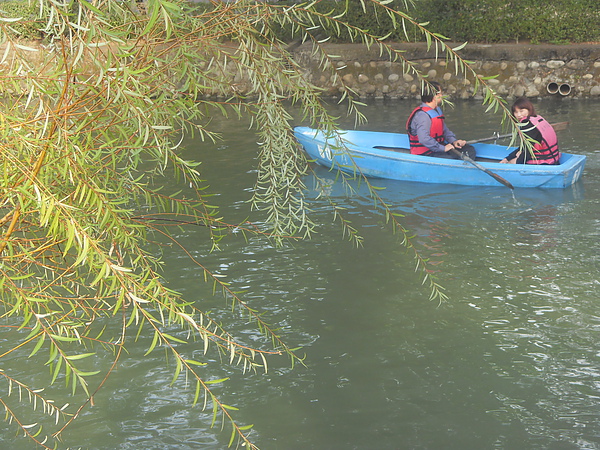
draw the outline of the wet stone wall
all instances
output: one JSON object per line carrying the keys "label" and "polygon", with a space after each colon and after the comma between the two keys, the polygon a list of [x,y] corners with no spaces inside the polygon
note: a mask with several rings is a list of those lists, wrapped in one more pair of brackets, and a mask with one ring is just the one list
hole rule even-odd
{"label": "wet stone wall", "polygon": [[[479,75],[496,77],[487,81],[497,93],[508,98],[523,96],[535,97],[558,96],[568,98],[600,98],[600,44],[555,45],[503,44],[499,45],[470,45],[459,52],[462,58],[472,62],[472,66]],[[404,72],[402,62],[391,62],[373,48],[369,49],[359,44],[328,45],[328,52],[336,56],[330,60],[344,84],[352,88],[360,97],[389,98],[419,98],[420,82],[414,74]],[[431,80],[440,82],[448,94],[463,99],[481,96],[475,90],[473,77],[456,74],[454,62],[445,60],[443,55],[436,59],[434,50],[428,51],[424,44],[399,44],[395,47],[402,50],[405,58],[415,63],[415,67]],[[336,79],[329,72],[319,69],[319,61],[308,44],[295,49],[295,58],[302,66],[311,82],[324,89],[324,95],[335,96],[340,95],[342,81]]]}

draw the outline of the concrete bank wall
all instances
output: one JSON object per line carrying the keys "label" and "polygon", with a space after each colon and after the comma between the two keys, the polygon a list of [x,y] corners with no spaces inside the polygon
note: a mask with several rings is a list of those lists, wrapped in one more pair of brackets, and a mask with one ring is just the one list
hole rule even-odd
{"label": "concrete bank wall", "polygon": [[[553,96],[569,98],[600,98],[600,44],[563,45],[497,44],[491,45],[471,44],[458,53],[466,60],[473,61],[473,67],[478,74],[498,77],[489,81],[497,93],[506,98],[512,98],[525,95],[531,98]],[[401,62],[390,62],[373,46],[370,50],[360,44],[330,44],[327,49],[330,54],[336,55],[332,62],[347,85],[351,86],[361,97],[390,98],[419,98],[420,82],[412,75],[404,73]],[[464,75],[455,75],[454,62],[447,63],[443,56],[435,60],[435,50],[427,51],[425,44],[399,44],[395,47],[402,50],[406,59],[415,62],[418,69],[432,80],[442,83],[446,92],[457,98],[470,98],[474,96],[473,77],[465,79]],[[318,59],[313,55],[310,46],[306,44],[295,49],[295,57],[304,67],[311,82],[324,89],[326,95],[339,95],[341,83],[335,83],[331,74],[320,70]]]}
{"label": "concrete bank wall", "polygon": [[[495,44],[491,45],[471,44],[459,52],[463,59],[473,61],[473,67],[479,75],[498,77],[488,81],[497,92],[508,99],[524,95],[529,97],[600,98],[600,44],[548,45],[514,44]],[[373,46],[369,49],[361,44],[325,44],[328,53],[336,56],[330,61],[346,84],[354,89],[361,97],[390,98],[420,98],[420,83],[413,75],[404,73],[402,62],[391,62]],[[427,51],[425,44],[395,44],[396,48],[403,51],[404,58],[416,64],[417,69],[434,81],[442,83],[444,90],[454,98],[470,98],[482,95],[474,93],[473,78],[463,74],[455,75],[453,62],[447,63],[442,55],[436,61],[435,50]],[[322,88],[325,96],[338,96],[342,88],[329,71],[322,71],[319,67],[319,58],[314,55],[311,44],[303,44],[293,50],[294,57],[304,69],[306,77],[314,84]],[[247,76],[237,73],[235,64],[229,62],[223,70],[217,69],[216,75],[234,84],[239,93],[246,93],[249,88]],[[38,42],[26,43],[40,51],[27,54],[33,67],[41,65],[45,50]],[[0,72],[20,63],[12,51],[6,54],[4,45],[0,45],[0,52],[6,56],[0,66]],[[13,93],[11,87],[0,84],[0,91]],[[224,50],[235,52],[235,45],[225,45]],[[206,63],[199,63],[199,70],[207,70]],[[96,69],[90,65],[91,73]]]}

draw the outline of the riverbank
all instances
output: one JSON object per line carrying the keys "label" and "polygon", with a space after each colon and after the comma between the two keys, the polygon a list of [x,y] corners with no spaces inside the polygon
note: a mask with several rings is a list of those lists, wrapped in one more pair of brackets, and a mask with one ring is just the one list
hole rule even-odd
{"label": "riverbank", "polygon": [[[554,96],[568,98],[600,98],[600,43],[560,45],[520,43],[516,44],[471,44],[460,50],[458,55],[470,62],[477,75],[494,78],[487,81],[498,94],[506,98],[525,96],[534,98]],[[400,59],[392,62],[386,53],[381,54],[375,46],[369,48],[361,44],[320,44],[331,57],[326,64],[335,68],[340,77],[333,77],[331,69],[323,70],[321,56],[315,54],[311,43],[305,43],[291,50],[294,58],[299,64],[307,80],[321,89],[324,96],[335,97],[340,95],[343,90],[342,83],[353,90],[361,98],[413,99],[420,96],[420,82],[413,72],[404,70],[409,66]],[[475,81],[472,75],[456,74],[453,62],[446,61],[442,53],[437,60],[435,48],[428,50],[425,43],[399,43],[390,45],[400,51],[403,58],[414,64],[414,68],[432,80],[442,83],[446,93],[457,99],[481,98],[481,92],[475,90]],[[217,77],[229,79],[238,93],[245,95],[251,90],[247,75],[238,73],[235,64],[230,63],[210,69],[208,62],[199,62],[198,68],[202,70],[214,70]],[[32,70],[45,65],[44,58],[48,56],[48,51],[39,41],[25,43],[30,50],[27,57]],[[5,56],[0,68],[5,70],[21,63],[15,55],[14,49],[7,49],[5,45],[0,45],[0,50]],[[14,85],[0,86],[0,91],[11,94],[16,93]],[[235,44],[225,43],[222,51],[235,53],[237,48]],[[97,69],[90,61],[88,68],[91,74]],[[204,92],[207,96],[218,95],[214,92]]]}
{"label": "riverbank", "polygon": [[[569,98],[600,98],[600,43],[561,45],[521,43],[517,44],[470,44],[458,52],[462,58],[472,62],[472,66],[479,75],[496,77],[487,81],[499,95],[511,98],[525,95],[532,98],[554,96]],[[326,44],[328,54],[336,55],[330,62],[337,68],[343,83],[352,88],[361,97],[386,98],[414,98],[419,96],[420,84],[414,74],[404,73],[402,61],[392,62],[373,45],[370,49],[361,44]],[[454,63],[446,61],[443,55],[436,60],[435,47],[428,51],[425,43],[392,44],[395,49],[401,50],[404,58],[415,63],[415,68],[433,80],[441,82],[446,92],[456,98],[466,99],[480,96],[481,92],[475,93],[474,78],[455,73]],[[313,54],[311,44],[304,44],[294,50],[295,59],[304,67],[306,75],[311,82],[323,89],[324,95],[335,96],[340,95],[342,82],[333,78],[329,72],[321,70],[319,57]]]}

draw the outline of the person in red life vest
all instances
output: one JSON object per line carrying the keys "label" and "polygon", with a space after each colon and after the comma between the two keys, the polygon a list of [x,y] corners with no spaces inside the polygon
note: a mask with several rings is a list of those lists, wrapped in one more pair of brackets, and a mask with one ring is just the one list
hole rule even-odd
{"label": "person in red life vest", "polygon": [[533,145],[533,153],[523,144],[512,152],[500,162],[502,163],[525,164],[548,164],[552,165],[559,164],[560,154],[557,138],[555,131],[549,123],[541,116],[537,114],[533,105],[529,99],[525,97],[521,97],[515,101],[512,107],[512,112],[515,118],[519,123],[522,131],[531,141]]}
{"label": "person in red life vest", "polygon": [[443,100],[442,88],[439,83],[432,82],[425,86],[421,96],[422,104],[413,111],[407,120],[406,127],[409,137],[411,154],[460,159],[460,157],[450,150],[455,148],[464,153],[472,159],[475,159],[476,153],[474,147],[466,143],[466,141],[457,139],[454,133],[447,128],[444,116],[440,106]]}

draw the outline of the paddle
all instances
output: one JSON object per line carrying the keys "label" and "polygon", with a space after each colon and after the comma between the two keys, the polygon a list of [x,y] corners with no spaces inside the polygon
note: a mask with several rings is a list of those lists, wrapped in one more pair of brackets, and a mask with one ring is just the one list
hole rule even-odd
{"label": "paddle", "polygon": [[473,160],[468,156],[466,154],[458,151],[454,146],[450,151],[464,160],[474,165],[477,169],[481,170],[502,184],[509,188],[515,190],[512,184],[500,176],[482,166],[478,163]]}
{"label": "paddle", "polygon": [[[494,140],[510,137],[514,134],[510,133],[509,134],[499,135],[497,134],[493,136],[485,138],[468,141],[467,140],[467,144],[472,144],[477,143]],[[563,122],[552,124],[551,125],[554,129],[556,131],[560,131],[565,129],[568,128],[569,122],[567,121],[568,122]]]}

